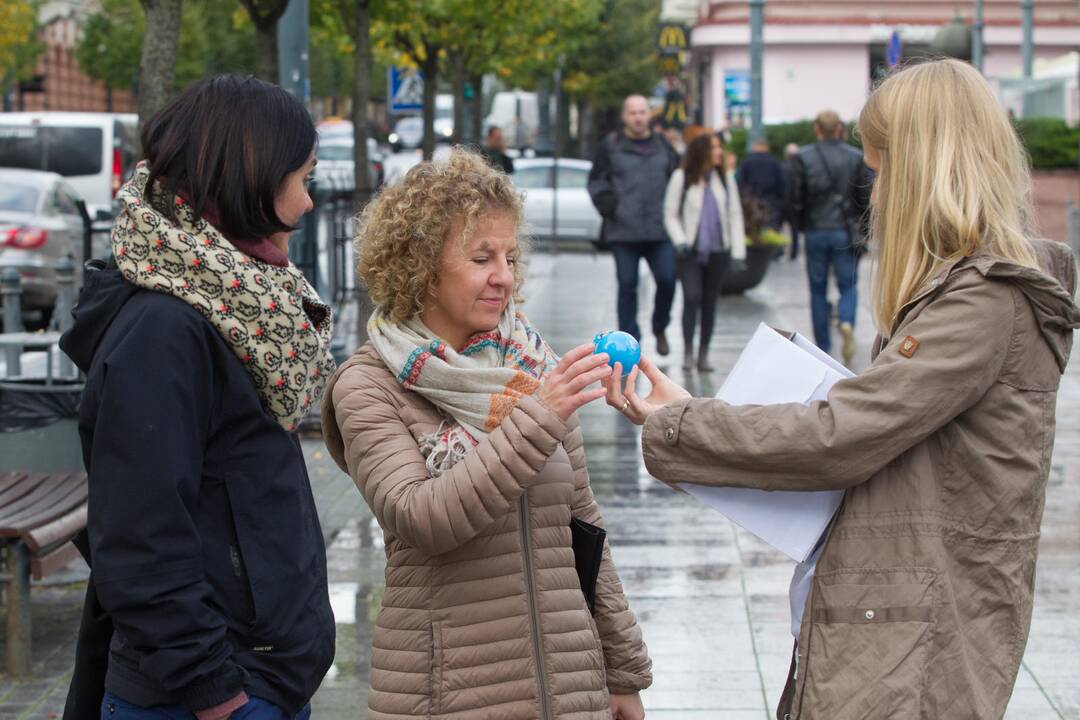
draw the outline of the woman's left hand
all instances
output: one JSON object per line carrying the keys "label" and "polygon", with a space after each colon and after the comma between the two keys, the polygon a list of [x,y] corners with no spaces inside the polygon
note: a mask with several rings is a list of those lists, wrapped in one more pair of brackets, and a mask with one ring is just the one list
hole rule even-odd
{"label": "woman's left hand", "polygon": [[[673,402],[691,397],[690,393],[669,378],[648,358],[643,356],[626,379],[625,388],[622,387],[622,368],[620,363],[616,363],[613,372],[602,382],[606,390],[606,402],[637,425],[643,425],[650,414]],[[652,390],[646,398],[642,399],[636,393],[635,385],[640,370],[652,385]]]}
{"label": "woman's left hand", "polygon": [[610,705],[612,720],[644,720],[645,714],[642,702],[639,693],[625,695],[610,695]]}

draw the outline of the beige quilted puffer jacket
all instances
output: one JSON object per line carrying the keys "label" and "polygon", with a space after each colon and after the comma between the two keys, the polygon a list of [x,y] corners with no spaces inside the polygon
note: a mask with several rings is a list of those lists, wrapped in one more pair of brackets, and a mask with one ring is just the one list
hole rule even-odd
{"label": "beige quilted puffer jacket", "polygon": [[373,635],[369,719],[402,720],[409,718],[587,720],[610,720],[608,693],[629,694],[651,685],[651,662],[606,547],[599,579],[595,617],[587,609],[575,570],[569,525],[572,516],[603,525],[589,485],[581,430],[575,416],[568,423],[527,395],[497,429],[469,455],[440,477],[430,478],[417,442],[445,418],[421,395],[403,390],[368,344],[337,370],[324,395],[323,426],[326,445],[338,464],[351,475],[383,529],[387,559],[385,592]]}

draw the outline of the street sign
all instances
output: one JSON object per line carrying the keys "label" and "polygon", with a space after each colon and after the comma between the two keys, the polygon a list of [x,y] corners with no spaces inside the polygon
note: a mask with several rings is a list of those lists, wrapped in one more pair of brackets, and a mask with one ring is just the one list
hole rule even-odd
{"label": "street sign", "polygon": [[886,62],[889,68],[894,67],[900,63],[902,55],[902,42],[898,31],[893,31],[890,36],[886,49]]}
{"label": "street sign", "polygon": [[688,50],[688,37],[686,28],[682,25],[666,23],[668,24],[661,24],[659,29],[658,46],[659,53],[662,57],[677,56],[683,51]]}
{"label": "street sign", "polygon": [[729,110],[748,108],[751,100],[750,77],[749,71],[741,69],[728,69],[724,71],[725,91],[725,104]]}
{"label": "street sign", "polygon": [[394,66],[389,66],[388,71],[388,85],[389,113],[397,114],[421,111],[423,106],[423,76],[421,70]]}

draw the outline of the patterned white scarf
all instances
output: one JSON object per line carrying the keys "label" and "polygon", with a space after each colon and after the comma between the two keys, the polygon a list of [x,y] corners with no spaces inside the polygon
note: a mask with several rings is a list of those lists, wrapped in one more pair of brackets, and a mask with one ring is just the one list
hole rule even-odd
{"label": "patterned white scarf", "polygon": [[125,279],[136,286],[178,297],[191,305],[213,325],[243,364],[255,385],[263,408],[286,430],[293,431],[319,397],[335,365],[329,350],[332,333],[331,311],[295,266],[277,267],[243,254],[206,220],[195,215],[191,205],[177,198],[177,224],[172,223],[143,197],[150,170],[142,162],[117,195],[122,207],[112,230],[113,256]]}
{"label": "patterned white scarf", "polygon": [[511,301],[495,330],[472,336],[462,351],[456,351],[440,339],[415,316],[404,323],[393,323],[381,309],[376,309],[368,324],[369,337],[376,351],[404,388],[421,394],[450,417],[436,431],[422,440],[420,449],[426,456],[428,469],[432,476],[440,475],[460,460],[508,416],[523,396],[534,394],[557,362],[557,356]]}

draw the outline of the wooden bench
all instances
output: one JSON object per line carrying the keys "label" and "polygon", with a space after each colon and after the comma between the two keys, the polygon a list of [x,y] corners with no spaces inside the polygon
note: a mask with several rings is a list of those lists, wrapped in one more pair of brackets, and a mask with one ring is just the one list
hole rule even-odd
{"label": "wooden bench", "polygon": [[7,621],[6,659],[8,672],[16,677],[30,672],[31,651],[30,577],[39,580],[66,566],[79,555],[71,540],[86,526],[88,488],[86,475],[82,473],[34,474],[14,472],[0,474],[0,547],[6,557],[5,567],[0,579],[6,583]]}

